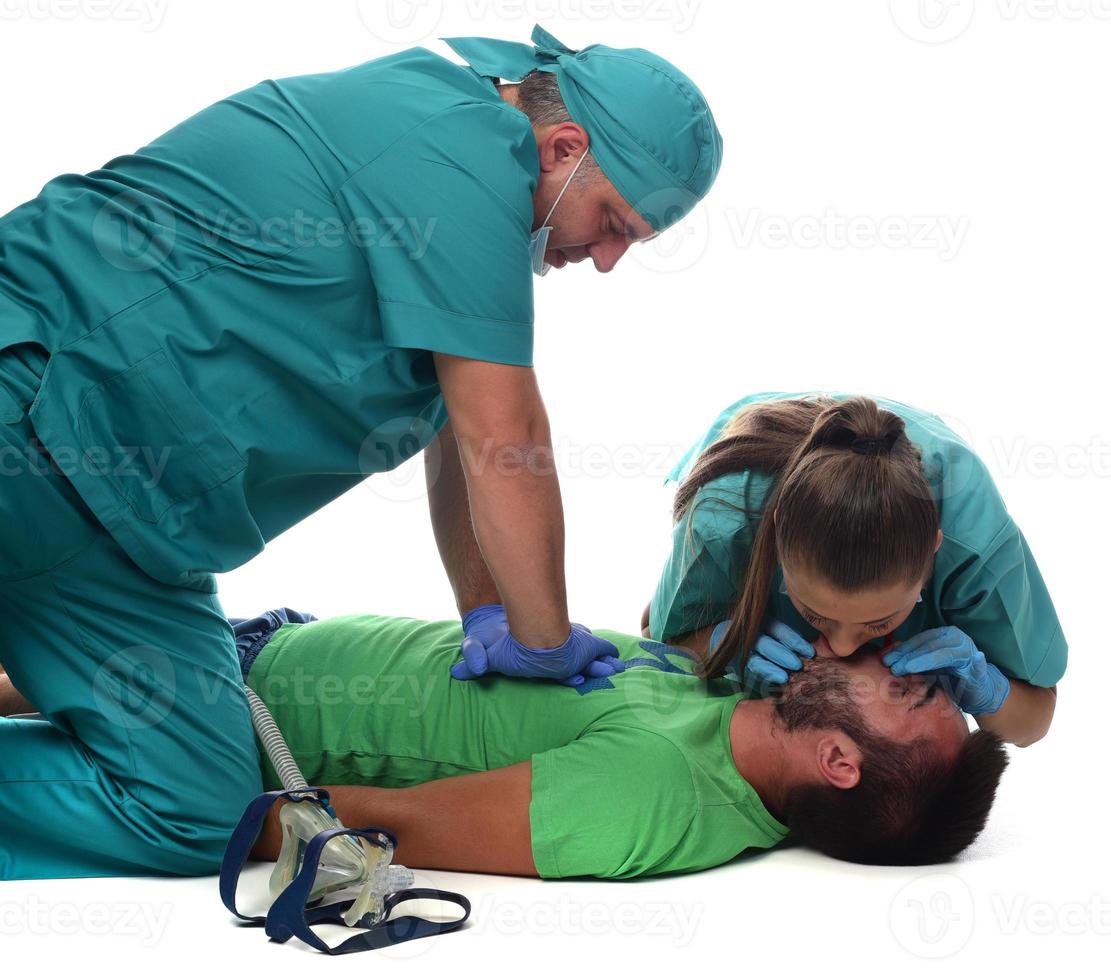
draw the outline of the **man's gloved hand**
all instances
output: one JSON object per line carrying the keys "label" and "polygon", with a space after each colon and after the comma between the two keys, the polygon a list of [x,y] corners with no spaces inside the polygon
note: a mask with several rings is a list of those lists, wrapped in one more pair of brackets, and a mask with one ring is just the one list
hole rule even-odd
{"label": "man's gloved hand", "polygon": [[998,711],[1010,692],[1010,682],[978,649],[968,635],[956,627],[948,626],[925,631],[899,644],[882,659],[896,677],[911,674],[926,674],[935,676],[942,680],[952,700],[965,712],[973,715],[990,714]]}
{"label": "man's gloved hand", "polygon": [[491,646],[510,632],[504,606],[497,604],[489,604],[474,608],[465,614],[462,620],[465,638],[475,637],[483,646]]}
{"label": "man's gloved hand", "polygon": [[504,608],[498,604],[489,604],[472,609],[463,618],[464,638],[461,648],[464,660],[451,668],[452,677],[465,681],[489,673],[499,673],[510,676],[550,678],[572,686],[582,684],[586,677],[600,677],[609,676],[625,669],[616,647],[608,641],[594,636],[586,627],[573,623],[567,640],[559,647],[540,649],[531,648],[519,643],[510,633]]}
{"label": "man's gloved hand", "polygon": [[[758,637],[745,668],[744,685],[751,690],[763,693],[769,686],[786,684],[790,673],[802,669],[802,658],[812,659],[815,655],[813,646],[788,626],[778,621],[773,620],[768,623],[766,631]],[[711,653],[715,650],[731,624],[729,619],[718,624],[711,635],[710,646]]]}

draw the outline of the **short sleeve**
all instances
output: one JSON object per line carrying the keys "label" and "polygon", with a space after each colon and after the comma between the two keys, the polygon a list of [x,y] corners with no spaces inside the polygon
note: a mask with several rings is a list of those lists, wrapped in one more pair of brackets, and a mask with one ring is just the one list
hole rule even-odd
{"label": "short sleeve", "polygon": [[689,768],[682,752],[669,740],[650,730],[612,727],[593,730],[571,743],[532,755],[532,796],[529,810],[534,862],[541,878],[588,876],[603,878],[627,878],[667,870],[667,858],[677,850],[699,812],[699,803]]}
{"label": "short sleeve", "polygon": [[673,526],[671,551],[666,559],[649,610],[649,633],[655,640],[666,641],[729,618],[733,612],[755,535],[754,523],[760,515],[752,509],[763,503],[762,484],[756,500],[749,491],[762,482],[743,474],[721,477],[700,488],[684,514]]}
{"label": "short sleeve", "polygon": [[434,114],[350,176],[336,191],[337,206],[368,263],[387,345],[523,366],[532,365],[533,323],[533,290],[529,246],[537,168],[535,141],[526,119],[508,107],[472,102]]}
{"label": "short sleeve", "polygon": [[1050,596],[1025,538],[1010,518],[980,553],[964,555],[961,561],[949,569],[939,569],[944,577],[940,589],[941,612],[945,622],[967,633],[989,660],[1010,677],[1046,687],[1056,684],[1064,673],[1067,661],[1067,644]]}

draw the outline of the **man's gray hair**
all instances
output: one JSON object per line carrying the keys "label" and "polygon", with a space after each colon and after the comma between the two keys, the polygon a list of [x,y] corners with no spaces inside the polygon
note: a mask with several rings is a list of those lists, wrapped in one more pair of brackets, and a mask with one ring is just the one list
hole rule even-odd
{"label": "man's gray hair", "polygon": [[[525,76],[518,85],[517,94],[518,106],[528,117],[534,126],[548,126],[573,121],[562,98],[555,74],[550,72],[535,70]],[[591,184],[605,177],[592,153],[581,165],[574,179],[574,183]]]}

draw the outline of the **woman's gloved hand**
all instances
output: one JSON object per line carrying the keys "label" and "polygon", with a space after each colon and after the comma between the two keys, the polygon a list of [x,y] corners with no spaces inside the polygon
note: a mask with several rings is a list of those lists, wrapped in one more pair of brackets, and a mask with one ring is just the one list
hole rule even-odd
{"label": "woman's gloved hand", "polygon": [[619,658],[617,648],[610,642],[595,636],[584,626],[573,623],[567,640],[561,646],[544,649],[531,648],[519,643],[511,634],[504,609],[500,604],[489,604],[470,610],[463,618],[464,638],[461,648],[464,660],[451,668],[452,677],[461,680],[473,679],[488,673],[498,673],[510,676],[550,678],[572,686],[582,684],[586,677],[604,677],[622,671],[625,665]]}
{"label": "woman's gloved hand", "polygon": [[948,626],[925,631],[899,644],[882,659],[896,677],[911,674],[933,675],[944,681],[947,692],[962,711],[974,715],[989,714],[997,712],[1010,693],[1010,682],[978,649],[969,635],[955,627]]}
{"label": "woman's gloved hand", "polygon": [[[766,632],[758,637],[745,667],[744,684],[749,689],[762,692],[769,686],[787,684],[790,672],[799,670],[803,667],[802,658],[810,659],[815,656],[814,647],[790,627],[773,619],[767,625]],[[715,650],[731,624],[729,619],[718,624],[711,635],[710,650]]]}

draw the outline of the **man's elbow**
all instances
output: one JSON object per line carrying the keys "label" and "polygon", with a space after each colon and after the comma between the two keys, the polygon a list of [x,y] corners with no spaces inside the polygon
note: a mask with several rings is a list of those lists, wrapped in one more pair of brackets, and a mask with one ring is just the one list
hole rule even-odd
{"label": "man's elbow", "polygon": [[482,476],[492,468],[500,474],[512,474],[524,469],[538,475],[549,473],[554,467],[549,427],[545,416],[522,419],[503,420],[493,424],[471,426],[465,432],[456,427],[456,432],[462,465],[469,476]]}

